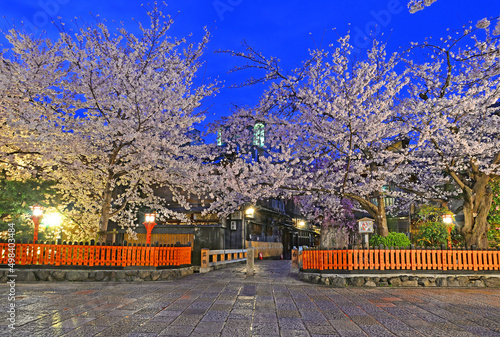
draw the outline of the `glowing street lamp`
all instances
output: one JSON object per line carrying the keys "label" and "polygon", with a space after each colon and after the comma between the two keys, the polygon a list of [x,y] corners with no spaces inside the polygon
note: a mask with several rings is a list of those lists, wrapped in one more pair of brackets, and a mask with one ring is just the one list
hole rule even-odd
{"label": "glowing street lamp", "polygon": [[246,209],[245,214],[248,218],[252,218],[254,217],[255,209],[252,207],[248,207],[250,208]]}
{"label": "glowing street lamp", "polygon": [[62,234],[62,230],[61,226],[63,222],[63,218],[61,214],[57,211],[52,210],[54,211],[45,212],[43,219],[40,224],[45,227],[46,233],[49,228],[53,229],[53,234],[55,239],[59,239]]}
{"label": "glowing street lamp", "polygon": [[444,214],[443,216],[442,214],[443,221],[444,223],[448,225],[448,224],[452,224],[453,222],[452,215],[448,214]]}
{"label": "glowing street lamp", "polygon": [[151,240],[151,234],[153,229],[156,224],[155,220],[156,216],[156,213],[146,213],[145,216],[145,221],[143,224],[145,225],[147,232],[147,236],[146,243],[149,244],[150,244]]}
{"label": "glowing street lamp", "polygon": [[36,242],[38,239],[38,230],[40,222],[40,218],[42,217],[43,211],[43,207],[37,204],[30,206],[30,207],[32,211],[32,217],[31,217],[34,223],[34,237],[33,242]]}
{"label": "glowing street lamp", "polygon": [[446,214],[442,215],[443,222],[446,226],[448,231],[448,246],[450,250],[452,248],[451,237],[451,233],[453,225],[453,216],[450,214]]}

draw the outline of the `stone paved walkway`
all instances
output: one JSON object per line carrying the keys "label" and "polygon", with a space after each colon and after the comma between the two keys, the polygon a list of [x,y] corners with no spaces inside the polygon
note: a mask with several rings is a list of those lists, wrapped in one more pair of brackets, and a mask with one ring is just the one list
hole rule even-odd
{"label": "stone paved walkway", "polygon": [[[289,275],[290,261],[256,261],[256,276],[246,278],[244,264],[203,274],[195,274],[176,281],[131,283],[46,283],[16,284],[17,329],[12,336],[122,336],[198,336],[202,337],[221,336],[237,337],[242,336],[438,336],[500,336],[500,289],[356,288],[332,288],[299,282],[294,275]],[[0,289],[1,299],[0,336],[12,334],[7,329],[7,285],[1,284]]]}

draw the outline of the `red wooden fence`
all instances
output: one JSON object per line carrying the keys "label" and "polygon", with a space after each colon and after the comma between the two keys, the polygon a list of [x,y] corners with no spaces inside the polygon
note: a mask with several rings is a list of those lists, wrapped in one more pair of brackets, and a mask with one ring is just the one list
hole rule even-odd
{"label": "red wooden fence", "polygon": [[[142,246],[95,245],[83,244],[15,243],[15,265],[22,265],[74,266],[117,266],[121,267],[134,266],[151,266],[155,267],[164,266],[174,266],[187,265],[191,264],[191,245],[185,246],[166,246],[162,245],[154,246]],[[0,264],[8,265],[8,243],[0,243]]]}
{"label": "red wooden fence", "polygon": [[445,249],[384,249],[369,249],[309,250],[303,250],[303,269],[324,270],[445,270],[470,270],[475,271],[500,270],[500,250]]}

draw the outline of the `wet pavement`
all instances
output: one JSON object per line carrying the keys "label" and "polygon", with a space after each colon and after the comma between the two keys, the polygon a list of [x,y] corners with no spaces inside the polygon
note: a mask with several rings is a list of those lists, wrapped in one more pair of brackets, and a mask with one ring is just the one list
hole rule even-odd
{"label": "wet pavement", "polygon": [[89,283],[17,283],[16,288],[16,330],[7,330],[7,284],[0,285],[0,306],[0,336],[118,336],[122,337],[177,336],[226,336],[230,337],[251,336],[500,336],[500,288],[469,289],[389,288],[332,288],[300,282],[290,271],[290,261],[255,261],[256,276],[246,277],[244,265],[240,264],[203,274],[194,274],[178,280],[157,282]]}

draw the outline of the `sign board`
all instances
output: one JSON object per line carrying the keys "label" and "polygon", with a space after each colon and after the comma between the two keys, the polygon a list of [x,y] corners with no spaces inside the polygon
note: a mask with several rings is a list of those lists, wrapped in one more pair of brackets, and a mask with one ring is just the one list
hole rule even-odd
{"label": "sign board", "polygon": [[374,219],[364,218],[359,220],[358,221],[359,229],[359,233],[373,233],[374,231],[374,226],[373,228],[374,223]]}

